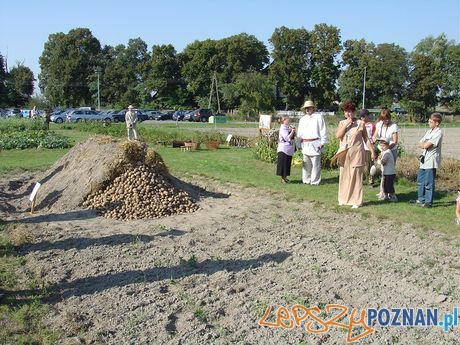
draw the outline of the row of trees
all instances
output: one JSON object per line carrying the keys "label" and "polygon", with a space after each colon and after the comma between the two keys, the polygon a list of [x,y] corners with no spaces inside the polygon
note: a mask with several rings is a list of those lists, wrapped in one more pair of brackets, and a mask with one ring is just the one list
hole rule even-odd
{"label": "row of trees", "polygon": [[34,90],[33,83],[35,79],[32,71],[27,67],[20,63],[15,66],[9,71],[7,71],[6,61],[0,53],[0,107],[15,106],[21,106],[27,103],[32,95]]}
{"label": "row of trees", "polygon": [[101,105],[108,107],[123,107],[131,103],[141,106],[177,107],[208,106],[212,75],[216,74],[219,84],[219,93],[223,107],[229,109],[237,108],[246,114],[276,108],[294,109],[299,107],[306,98],[313,98],[320,108],[327,108],[340,99],[350,99],[359,104],[362,98],[363,75],[366,71],[366,89],[365,98],[367,107],[391,104],[395,100],[402,100],[404,105],[414,113],[424,114],[439,102],[460,111],[460,46],[443,35],[422,39],[410,54],[396,44],[376,44],[363,40],[348,40],[342,43],[339,28],[319,23],[311,30],[282,27],[275,29],[270,39],[271,54],[263,43],[253,36],[244,33],[219,40],[193,41],[179,54],[172,45],[154,45],[150,52],[145,41],[139,38],[129,40],[128,45],[102,46],[87,28],[77,28],[65,33],[50,34],[39,61],[41,68],[39,85],[43,95],[53,105],[72,106],[96,104],[99,76]]}

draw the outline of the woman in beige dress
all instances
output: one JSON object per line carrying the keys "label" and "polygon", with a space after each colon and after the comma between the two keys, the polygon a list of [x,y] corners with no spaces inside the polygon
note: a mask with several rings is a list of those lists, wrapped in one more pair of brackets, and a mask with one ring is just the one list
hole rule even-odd
{"label": "woman in beige dress", "polygon": [[339,126],[336,133],[336,137],[340,140],[340,147],[337,155],[342,157],[338,160],[340,169],[339,176],[339,180],[338,201],[339,205],[351,205],[353,209],[362,206],[363,202],[363,175],[365,163],[365,153],[364,144],[365,142],[371,153],[371,159],[375,161],[375,153],[364,126],[364,122],[354,117],[355,107],[351,102],[345,102],[342,107],[345,116],[345,120],[340,121]]}

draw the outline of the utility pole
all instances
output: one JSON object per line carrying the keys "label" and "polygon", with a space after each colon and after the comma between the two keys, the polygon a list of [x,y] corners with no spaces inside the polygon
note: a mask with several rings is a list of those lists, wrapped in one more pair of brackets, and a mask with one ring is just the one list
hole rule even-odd
{"label": "utility pole", "polygon": [[363,92],[362,105],[362,109],[365,109],[365,100],[366,84],[366,80],[367,64],[364,69],[364,73],[363,86]]}
{"label": "utility pole", "polygon": [[208,106],[209,110],[211,108],[212,94],[213,96],[214,87],[215,89],[217,99],[218,113],[220,113],[220,103],[218,87],[217,76],[216,72],[215,71],[212,77],[212,81],[210,91]]}
{"label": "utility pole", "polygon": [[98,106],[98,111],[100,111],[100,74],[101,70],[99,66],[96,68],[97,76],[97,90]]}

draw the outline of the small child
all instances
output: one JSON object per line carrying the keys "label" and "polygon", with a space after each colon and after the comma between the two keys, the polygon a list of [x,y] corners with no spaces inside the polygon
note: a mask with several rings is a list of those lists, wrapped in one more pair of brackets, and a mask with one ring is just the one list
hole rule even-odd
{"label": "small child", "polygon": [[458,196],[456,200],[456,224],[459,225],[460,225],[460,187],[458,190]]}
{"label": "small child", "polygon": [[395,164],[395,160],[392,152],[389,147],[389,142],[385,139],[380,139],[379,142],[380,146],[382,149],[380,161],[382,171],[383,181],[383,195],[381,200],[385,200],[393,202],[399,201],[395,195],[394,182],[396,175]]}

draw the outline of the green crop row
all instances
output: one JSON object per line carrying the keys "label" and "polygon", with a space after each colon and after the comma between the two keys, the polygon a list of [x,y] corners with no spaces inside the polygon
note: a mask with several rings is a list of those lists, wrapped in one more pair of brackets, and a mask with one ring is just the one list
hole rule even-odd
{"label": "green crop row", "polygon": [[50,131],[38,130],[40,131],[27,130],[7,133],[0,132],[0,149],[8,150],[13,149],[42,148],[52,149],[59,148],[67,148],[71,146],[69,139]]}

